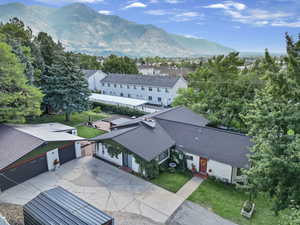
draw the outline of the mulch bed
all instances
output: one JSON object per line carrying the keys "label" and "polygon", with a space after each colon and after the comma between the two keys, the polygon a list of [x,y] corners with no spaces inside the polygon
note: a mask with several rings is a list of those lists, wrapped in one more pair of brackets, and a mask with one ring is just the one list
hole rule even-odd
{"label": "mulch bed", "polygon": [[23,207],[21,205],[17,205],[4,203],[0,203],[0,215],[4,216],[10,224],[11,225],[24,225],[23,211]]}

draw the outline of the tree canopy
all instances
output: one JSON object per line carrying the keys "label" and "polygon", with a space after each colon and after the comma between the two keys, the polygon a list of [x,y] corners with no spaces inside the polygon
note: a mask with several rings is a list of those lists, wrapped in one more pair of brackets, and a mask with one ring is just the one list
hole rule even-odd
{"label": "tree canopy", "polygon": [[42,99],[42,94],[40,90],[28,84],[28,80],[24,74],[24,67],[19,61],[16,55],[12,53],[12,49],[9,45],[4,42],[0,42],[0,122],[14,122],[12,123],[24,122],[26,116],[41,115],[40,106]]}
{"label": "tree canopy", "polygon": [[275,204],[274,208],[276,212],[286,208],[292,203],[300,204],[300,179],[298,179],[300,172],[300,95],[300,41],[294,42],[287,34],[286,38],[287,42],[287,53],[284,66],[277,65],[275,59],[270,58],[267,52],[266,56],[269,60],[271,70],[267,70],[263,78],[266,82],[265,88],[257,91],[253,102],[248,105],[248,111],[245,115],[245,121],[249,128],[249,135],[253,136],[254,145],[252,149],[252,155],[250,156],[251,168],[247,172],[250,181],[255,185],[257,190],[269,193],[275,200]]}
{"label": "tree canopy", "polygon": [[110,73],[127,74],[138,74],[139,72],[137,67],[135,61],[126,56],[124,57],[120,57],[115,55],[111,55],[107,58],[106,58],[103,64],[102,70],[106,73]]}

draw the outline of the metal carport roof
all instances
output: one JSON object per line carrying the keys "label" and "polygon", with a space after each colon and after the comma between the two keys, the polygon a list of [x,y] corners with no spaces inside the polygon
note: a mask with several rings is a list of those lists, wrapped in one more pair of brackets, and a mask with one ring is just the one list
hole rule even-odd
{"label": "metal carport roof", "polygon": [[26,225],[114,225],[114,219],[105,213],[79,198],[73,194],[66,190],[61,187],[56,187],[56,188],[43,192],[24,206],[24,221]]}

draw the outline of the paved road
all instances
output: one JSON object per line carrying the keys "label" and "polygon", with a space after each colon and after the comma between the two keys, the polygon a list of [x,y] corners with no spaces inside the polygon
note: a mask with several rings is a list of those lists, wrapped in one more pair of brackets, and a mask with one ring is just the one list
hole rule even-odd
{"label": "paved road", "polygon": [[189,201],[185,201],[169,219],[166,224],[167,225],[238,225],[230,221],[224,219],[205,208],[204,208],[197,204],[193,203]]}
{"label": "paved road", "polygon": [[116,225],[127,225],[123,223],[118,223],[118,220],[124,221],[123,213],[128,216],[128,221],[140,221],[138,222],[132,222],[131,225],[159,225],[165,223],[168,219],[184,201],[184,198],[165,190],[142,179],[125,172],[100,160],[89,157],[74,160],[63,165],[55,172],[49,172],[42,174],[6,191],[0,195],[1,201],[10,203],[23,205],[39,194],[42,191],[50,189],[57,186],[63,187],[98,208],[104,211],[116,213]]}

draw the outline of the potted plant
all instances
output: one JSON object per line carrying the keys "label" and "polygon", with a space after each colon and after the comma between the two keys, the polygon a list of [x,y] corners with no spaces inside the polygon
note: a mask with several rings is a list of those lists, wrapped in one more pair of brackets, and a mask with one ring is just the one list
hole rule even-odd
{"label": "potted plant", "polygon": [[53,161],[54,169],[55,170],[59,167],[60,163],[58,159],[56,159]]}
{"label": "potted plant", "polygon": [[251,202],[253,201],[247,200],[246,200],[243,205],[242,209],[241,210],[241,215],[242,215],[247,218],[250,219],[252,216],[254,212],[255,208],[255,203]]}
{"label": "potted plant", "polygon": [[196,171],[196,167],[192,162],[192,172],[195,173]]}
{"label": "potted plant", "polygon": [[244,187],[246,188],[249,196],[249,199],[245,201],[241,210],[241,215],[249,219],[251,218],[255,210],[255,205],[254,201],[253,201],[256,196],[255,186],[248,184],[248,185]]}

